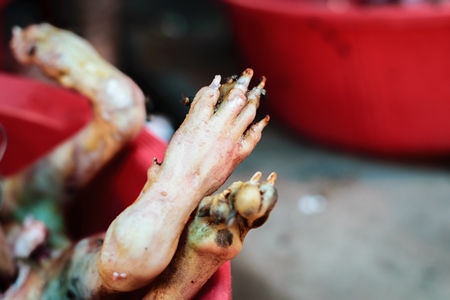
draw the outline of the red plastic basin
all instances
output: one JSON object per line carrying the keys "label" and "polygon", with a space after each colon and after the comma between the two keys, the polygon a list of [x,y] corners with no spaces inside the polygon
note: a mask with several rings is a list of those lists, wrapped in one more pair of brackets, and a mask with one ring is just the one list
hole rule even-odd
{"label": "red plastic basin", "polygon": [[450,152],[450,30],[450,5],[430,5],[359,7],[353,6],[344,11],[338,12],[302,1],[250,0],[224,0],[228,5],[231,19],[246,64],[268,77],[268,106],[273,117],[302,135],[327,144],[343,148],[386,155],[442,155]]}
{"label": "red plastic basin", "polygon": [[[0,162],[0,174],[9,175],[22,169],[81,128],[90,120],[91,114],[87,99],[73,92],[29,79],[0,74],[0,122],[6,129],[8,136],[8,146],[4,157]],[[147,170],[155,156],[161,162],[167,144],[144,128],[139,135],[115,158],[73,202],[68,210],[67,218],[69,230],[74,238],[79,238],[101,231],[105,231],[110,223],[116,216],[136,199],[146,180]],[[217,271],[200,292],[197,299],[210,300],[226,300],[231,299],[231,272],[229,261]]]}

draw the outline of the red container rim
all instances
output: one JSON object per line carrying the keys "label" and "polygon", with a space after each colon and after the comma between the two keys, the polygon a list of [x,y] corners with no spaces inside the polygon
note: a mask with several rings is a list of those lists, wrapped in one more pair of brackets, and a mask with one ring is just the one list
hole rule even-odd
{"label": "red container rim", "polygon": [[[442,23],[450,23],[450,4],[430,4],[426,3],[389,5],[363,5],[351,4],[341,10],[339,9],[330,9],[330,7],[323,4],[303,2],[304,1],[274,0],[221,0],[234,7],[246,9],[263,13],[281,15],[285,17],[294,19],[299,16],[325,19],[330,22],[335,22],[342,26],[373,26],[382,27],[403,26],[413,27],[438,26]],[[270,22],[270,18],[266,21]]]}

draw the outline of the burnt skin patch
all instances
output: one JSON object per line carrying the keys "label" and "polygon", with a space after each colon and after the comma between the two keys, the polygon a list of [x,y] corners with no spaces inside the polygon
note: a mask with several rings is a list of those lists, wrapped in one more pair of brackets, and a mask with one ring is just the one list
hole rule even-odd
{"label": "burnt skin patch", "polygon": [[209,202],[209,204],[201,206],[198,211],[198,217],[206,217],[210,216],[210,213],[211,205]]}
{"label": "burnt skin patch", "polygon": [[75,292],[71,291],[73,290],[68,290],[66,293],[67,300],[68,299],[76,299],[76,295]]}
{"label": "burnt skin patch", "polygon": [[214,224],[216,224],[217,225],[225,222],[226,220],[227,219],[225,214],[223,213],[225,212],[217,212],[215,213]]}
{"label": "burnt skin patch", "polygon": [[230,246],[232,244],[233,240],[233,235],[230,230],[226,229],[220,229],[222,230],[218,230],[218,231],[215,238],[215,242],[219,247],[226,248]]}
{"label": "burnt skin patch", "polygon": [[29,48],[27,54],[30,56],[34,56],[36,53],[37,48],[36,44],[32,44]]}
{"label": "burnt skin patch", "polygon": [[267,220],[269,216],[269,214],[267,214],[255,220],[252,225],[252,228],[257,228],[263,225]]}

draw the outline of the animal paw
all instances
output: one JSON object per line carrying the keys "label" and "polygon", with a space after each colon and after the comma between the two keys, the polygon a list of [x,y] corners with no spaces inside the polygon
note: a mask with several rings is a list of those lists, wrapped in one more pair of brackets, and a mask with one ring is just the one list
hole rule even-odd
{"label": "animal paw", "polygon": [[257,171],[249,181],[245,182],[238,181],[231,184],[229,188],[220,193],[213,196],[205,197],[201,202],[197,211],[195,218],[189,228],[188,237],[188,242],[190,246],[198,251],[213,253],[220,256],[225,256],[226,260],[234,258],[240,251],[245,237],[249,230],[260,226],[264,224],[277,201],[278,197],[276,188],[274,186],[276,179],[276,173],[271,173],[266,180],[260,183],[261,173]]}
{"label": "animal paw", "polygon": [[200,199],[215,192],[226,180],[238,164],[250,154],[260,139],[262,130],[269,123],[269,115],[257,123],[253,123],[261,98],[265,93],[265,78],[263,77],[258,85],[252,89],[248,90],[249,84],[253,74],[253,69],[246,69],[240,77],[234,76],[227,79],[221,84],[221,76],[216,76],[210,85],[201,89],[197,94],[190,105],[190,111],[183,123],[174,135],[168,146],[162,167],[171,166],[170,174],[185,174],[186,178],[193,179],[194,187],[199,190],[201,195]]}

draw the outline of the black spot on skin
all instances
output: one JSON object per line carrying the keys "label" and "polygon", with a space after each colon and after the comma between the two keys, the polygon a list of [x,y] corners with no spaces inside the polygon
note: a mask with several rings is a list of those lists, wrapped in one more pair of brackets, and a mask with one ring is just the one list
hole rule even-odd
{"label": "black spot on skin", "polygon": [[36,54],[37,46],[34,44],[32,44],[28,50],[28,53],[26,53],[30,56],[34,56]]}
{"label": "black spot on skin", "polygon": [[252,228],[257,228],[263,225],[267,220],[269,216],[268,214],[265,215],[255,220],[252,225]]}
{"label": "black spot on skin", "polygon": [[247,219],[241,218],[240,217],[236,219],[238,220],[239,236],[240,240],[243,241],[245,237],[245,236],[248,231],[250,227],[250,225]]}
{"label": "black spot on skin", "polygon": [[227,229],[220,229],[222,230],[218,230],[218,231],[215,238],[215,242],[219,247],[226,248],[230,246],[232,244],[233,240],[233,234]]}
{"label": "black spot on skin", "polygon": [[198,217],[206,217],[210,216],[210,209],[209,205],[208,207],[203,206],[205,207],[200,208],[198,212]]}
{"label": "black spot on skin", "polygon": [[66,297],[69,299],[76,299],[76,295],[75,294],[72,290],[68,290],[66,293]]}
{"label": "black spot on skin", "polygon": [[226,219],[224,214],[221,212],[216,212],[214,220],[214,223],[217,225],[222,223],[225,222]]}

